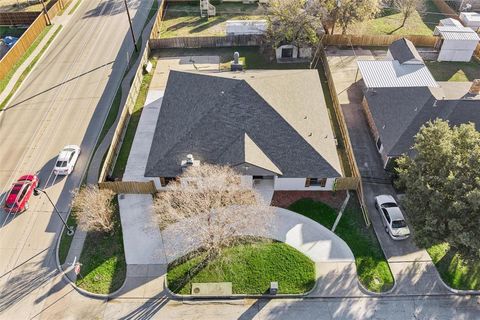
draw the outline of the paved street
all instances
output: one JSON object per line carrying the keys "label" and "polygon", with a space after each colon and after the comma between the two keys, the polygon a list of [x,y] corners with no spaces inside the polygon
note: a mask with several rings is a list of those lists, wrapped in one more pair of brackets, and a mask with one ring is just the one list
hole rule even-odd
{"label": "paved street", "polygon": [[403,241],[393,241],[384,230],[381,218],[374,207],[374,197],[380,194],[387,194],[396,195],[389,179],[385,172],[375,145],[369,130],[367,120],[364,114],[361,104],[363,96],[361,89],[361,74],[357,72],[356,58],[366,60],[385,55],[387,51],[376,51],[372,54],[370,50],[357,49],[354,56],[353,50],[340,50],[330,49],[327,54],[329,63],[341,106],[346,120],[358,167],[362,176],[365,196],[371,221],[395,279],[396,286],[393,292],[400,294],[418,294],[445,293],[449,292],[440,280],[439,275],[426,250],[418,248],[411,238]]}
{"label": "paved street", "polygon": [[[123,1],[82,1],[74,16],[69,19],[61,18],[65,25],[7,107],[0,114],[0,134],[2,138],[0,156],[0,199],[2,203],[12,182],[25,173],[37,173],[41,180],[40,186],[45,189],[64,216],[68,211],[72,190],[80,184],[89,158],[126,66],[128,56],[133,48]],[[30,200],[30,209],[18,216],[1,211],[0,219],[0,319],[27,319],[41,309],[52,285],[56,269],[54,252],[56,241],[62,225],[45,196]],[[67,178],[57,177],[52,174],[53,164],[58,153],[66,144],[79,144],[83,150],[74,172]],[[136,33],[142,28],[153,0],[142,1],[129,1]]]}

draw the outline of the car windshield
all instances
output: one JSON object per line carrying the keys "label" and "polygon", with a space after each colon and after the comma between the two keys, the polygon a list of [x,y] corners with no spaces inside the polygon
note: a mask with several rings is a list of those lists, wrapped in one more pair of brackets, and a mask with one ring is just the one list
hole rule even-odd
{"label": "car windshield", "polygon": [[67,161],[57,161],[56,166],[57,167],[66,167],[67,165]]}
{"label": "car windshield", "polygon": [[397,207],[399,206],[397,204],[392,202],[387,202],[389,203],[384,203],[383,202],[382,207],[386,208]]}
{"label": "car windshield", "polygon": [[396,220],[392,222],[392,228],[401,228],[406,227],[406,224],[404,220]]}

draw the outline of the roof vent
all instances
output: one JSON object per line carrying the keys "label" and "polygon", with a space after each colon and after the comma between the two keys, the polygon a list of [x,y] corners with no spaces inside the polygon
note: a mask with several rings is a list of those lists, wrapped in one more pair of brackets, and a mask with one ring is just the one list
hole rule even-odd
{"label": "roof vent", "polygon": [[472,84],[469,90],[469,93],[473,95],[480,95],[480,79],[477,79],[473,80]]}
{"label": "roof vent", "polygon": [[198,166],[200,165],[200,161],[199,160],[195,160],[192,154],[187,154],[186,159],[187,160],[182,160],[181,165],[183,169],[184,169],[191,166]]}

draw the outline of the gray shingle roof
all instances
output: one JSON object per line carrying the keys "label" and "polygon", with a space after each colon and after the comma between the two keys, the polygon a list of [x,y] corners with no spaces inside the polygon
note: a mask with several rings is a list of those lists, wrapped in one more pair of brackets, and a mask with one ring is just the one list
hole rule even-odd
{"label": "gray shingle roof", "polygon": [[[418,132],[423,124],[430,120],[434,120],[438,118],[448,120],[452,126],[470,122],[475,123],[476,129],[480,131],[480,100],[476,99],[472,100],[466,99],[452,99],[438,100],[432,92],[433,88],[420,87],[418,88],[382,88],[366,91],[365,96],[374,121],[379,133],[382,144],[387,155],[393,157],[398,156],[405,153],[409,154],[414,142],[414,137]],[[449,83],[443,83],[443,90],[448,91]],[[457,84],[452,84],[453,88],[458,88]]]}
{"label": "gray shingle roof", "polygon": [[[341,177],[336,149],[332,139],[328,140],[333,146],[325,149],[328,154],[324,154],[296,130],[286,119],[293,115],[282,115],[265,100],[252,86],[248,80],[229,78],[224,73],[212,74],[171,71],[168,80],[147,164],[145,175],[149,177],[172,177],[181,174],[181,162],[189,153],[202,162],[237,165],[243,162],[274,172],[278,169],[284,177]],[[329,123],[328,114],[319,108],[308,108],[312,118],[321,114],[327,115],[317,126],[325,127],[324,123]],[[305,76],[304,92],[297,93],[307,101],[312,100],[309,91],[312,87],[307,82],[312,82],[310,76]],[[274,86],[270,89],[260,86],[258,90],[274,91],[276,95],[289,94]],[[307,70],[290,70],[292,76],[297,71],[297,75],[318,75]],[[274,81],[276,74],[265,72],[268,77],[263,81]],[[253,73],[256,78],[252,83],[261,82],[261,73]],[[312,135],[320,140],[319,133],[314,131]],[[332,153],[335,153],[336,161],[331,162]],[[305,110],[299,109],[303,120]],[[290,105],[291,110],[295,111],[296,105]],[[287,72],[281,72],[280,76],[286,76]],[[254,78],[246,72],[244,76]],[[294,86],[302,86],[301,82]],[[303,77],[297,76],[296,81]]]}
{"label": "gray shingle roof", "polygon": [[402,64],[408,61],[413,60],[417,60],[423,62],[422,58],[415,47],[412,42],[407,39],[403,38],[393,42],[389,47],[389,50],[394,60],[398,61]]}

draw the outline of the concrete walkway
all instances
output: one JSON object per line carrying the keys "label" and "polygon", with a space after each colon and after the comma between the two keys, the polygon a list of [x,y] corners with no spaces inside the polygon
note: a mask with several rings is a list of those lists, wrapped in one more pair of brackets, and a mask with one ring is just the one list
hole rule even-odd
{"label": "concrete walkway", "polygon": [[396,283],[393,294],[441,294],[450,293],[443,283],[430,257],[426,251],[417,247],[412,238],[402,241],[394,241],[386,234],[380,217],[374,206],[374,196],[381,194],[389,194],[397,196],[385,172],[369,130],[367,120],[362,109],[361,102],[363,97],[362,90],[361,74],[357,72],[356,58],[365,60],[382,59],[386,55],[386,51],[356,50],[355,55],[352,50],[337,50],[330,47],[327,52],[328,60],[338,97],[346,120],[358,167],[362,176],[364,191],[370,218],[378,239],[389,264]]}
{"label": "concrete walkway", "polygon": [[[309,295],[313,297],[333,297],[364,296],[358,284],[355,261],[353,254],[347,244],[335,234],[320,224],[306,217],[286,209],[275,207],[274,221],[270,230],[257,229],[253,224],[251,230],[247,230],[241,235],[248,236],[258,236],[272,239],[286,243],[307,256],[315,263],[317,282],[316,287]],[[188,228],[194,233],[200,222],[185,221],[182,225],[174,224],[162,231],[167,262],[169,263],[197,248],[200,244],[189,239],[182,240],[181,235],[178,234],[178,230],[182,230],[183,235]]]}

